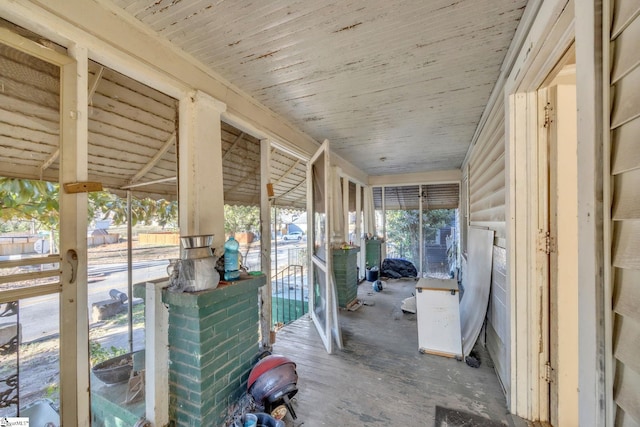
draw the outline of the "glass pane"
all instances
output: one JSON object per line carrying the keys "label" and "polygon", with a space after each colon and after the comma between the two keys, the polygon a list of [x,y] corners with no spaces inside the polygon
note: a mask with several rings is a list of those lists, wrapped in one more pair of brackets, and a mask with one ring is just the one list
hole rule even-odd
{"label": "glass pane", "polygon": [[314,246],[313,251],[314,255],[324,262],[326,259],[326,243],[328,239],[326,227],[326,209],[324,205],[325,195],[325,160],[323,152],[312,165],[313,184],[312,187],[312,203],[314,239]]}
{"label": "glass pane", "polygon": [[[378,237],[383,237],[384,231],[384,217],[382,207],[382,187],[376,187],[372,189],[373,194],[375,214],[375,227]],[[372,235],[367,237],[373,237]]]}
{"label": "glass pane", "polygon": [[419,256],[420,240],[420,231],[419,222],[420,218],[419,203],[419,186],[406,186],[404,187],[389,187],[385,188],[385,217],[387,238],[386,242],[387,258],[394,258],[403,259],[411,262],[417,270],[420,268]]}
{"label": "glass pane", "polygon": [[455,274],[456,267],[458,240],[456,213],[456,209],[434,209],[434,210],[423,210],[423,234],[424,238],[423,261],[423,277],[453,278]]}
{"label": "glass pane", "polygon": [[327,300],[326,302],[327,290],[326,278],[323,271],[314,265],[313,269],[314,283],[313,289],[314,295],[314,304],[313,309],[318,321],[318,323],[323,330],[326,328],[326,320]]}

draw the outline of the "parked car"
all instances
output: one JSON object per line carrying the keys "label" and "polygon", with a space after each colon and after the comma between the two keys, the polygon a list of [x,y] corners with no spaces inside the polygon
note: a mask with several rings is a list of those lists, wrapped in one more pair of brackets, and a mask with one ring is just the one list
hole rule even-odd
{"label": "parked car", "polygon": [[298,240],[298,241],[302,239],[302,232],[298,231],[293,231],[283,236],[283,240]]}

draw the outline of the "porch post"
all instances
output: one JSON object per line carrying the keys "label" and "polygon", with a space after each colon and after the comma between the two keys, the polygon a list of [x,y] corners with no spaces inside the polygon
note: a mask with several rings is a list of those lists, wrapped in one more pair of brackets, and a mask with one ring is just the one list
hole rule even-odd
{"label": "porch post", "polygon": [[200,91],[195,91],[181,99],[179,104],[180,122],[178,145],[179,160],[178,165],[179,221],[181,235],[215,234],[214,245],[217,254],[221,254],[225,239],[224,230],[224,204],[221,129],[221,114],[227,109],[225,104]]}
{"label": "porch post", "polygon": [[268,348],[272,343],[270,338],[270,334],[272,322],[272,302],[271,293],[272,289],[271,276],[271,206],[270,199],[267,189],[267,184],[271,183],[270,179],[271,153],[271,144],[269,140],[264,139],[260,141],[261,162],[260,209],[261,226],[260,230],[261,256],[261,271],[266,275],[266,285],[260,288],[261,300],[261,315],[260,320],[261,342],[264,348]]}
{"label": "porch post", "polygon": [[87,193],[65,193],[62,184],[86,181],[88,176],[87,166],[88,156],[88,57],[87,48],[75,45],[69,46],[69,53],[75,60],[61,66],[60,121],[60,173],[59,177],[60,189],[60,262],[62,290],[60,297],[60,341],[61,425],[90,426],[89,396],[89,372],[87,286]]}

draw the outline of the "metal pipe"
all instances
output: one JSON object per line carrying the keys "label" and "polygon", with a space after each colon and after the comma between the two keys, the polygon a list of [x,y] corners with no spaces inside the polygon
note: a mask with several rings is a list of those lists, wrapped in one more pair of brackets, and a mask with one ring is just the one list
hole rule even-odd
{"label": "metal pipe", "polygon": [[132,192],[127,189],[127,255],[128,289],[128,330],[129,352],[133,352],[133,279],[132,268],[133,270],[132,261]]}
{"label": "metal pipe", "polygon": [[130,190],[128,189],[135,188],[145,186],[162,183],[174,181],[178,180],[177,179],[177,177],[167,177],[169,178],[164,178],[146,182],[132,184],[120,187],[122,188],[120,189]]}

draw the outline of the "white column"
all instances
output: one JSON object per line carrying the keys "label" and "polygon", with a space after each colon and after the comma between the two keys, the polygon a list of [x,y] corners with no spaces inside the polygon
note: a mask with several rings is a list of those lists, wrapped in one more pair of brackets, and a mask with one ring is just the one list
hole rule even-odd
{"label": "white column", "polygon": [[353,244],[362,248],[358,254],[358,265],[360,269],[360,275],[358,278],[358,282],[361,276],[365,273],[365,249],[361,246],[365,243],[362,239],[362,188],[360,184],[356,182],[356,190],[355,209],[356,213],[355,232],[355,236]]}
{"label": "white column", "polygon": [[180,127],[178,145],[179,160],[178,164],[179,214],[180,234],[186,235],[215,234],[213,245],[218,255],[222,253],[224,241],[224,203],[221,132],[221,114],[227,109],[225,104],[200,91],[196,91],[180,100]]}
{"label": "white column", "polygon": [[261,226],[260,230],[261,254],[261,270],[266,276],[266,285],[260,288],[262,305],[260,315],[261,341],[264,347],[271,345],[270,334],[272,321],[271,276],[271,206],[269,196],[267,192],[267,186],[270,182],[271,148],[270,140],[264,139],[260,141],[261,159],[261,180],[260,191],[261,203],[260,210]]}
{"label": "white column", "polygon": [[[348,243],[350,239],[349,238],[349,185],[350,181],[345,174],[342,181],[342,195],[343,221],[344,225],[343,230],[343,237],[344,241]],[[340,179],[338,176],[336,179]]]}
{"label": "white column", "polygon": [[87,48],[71,45],[68,52],[75,60],[61,66],[60,149],[60,262],[62,290],[60,297],[60,331],[61,425],[90,426],[89,398],[89,376],[87,270],[87,193],[66,194],[62,184],[87,181],[88,139],[88,65]]}
{"label": "white column", "polygon": [[164,280],[156,282],[146,282],[145,287],[145,345],[146,349],[145,366],[146,377],[145,381],[145,417],[154,426],[164,426],[169,424],[169,386],[168,375],[169,369],[168,338],[168,309],[162,301],[162,289],[168,283]]}

